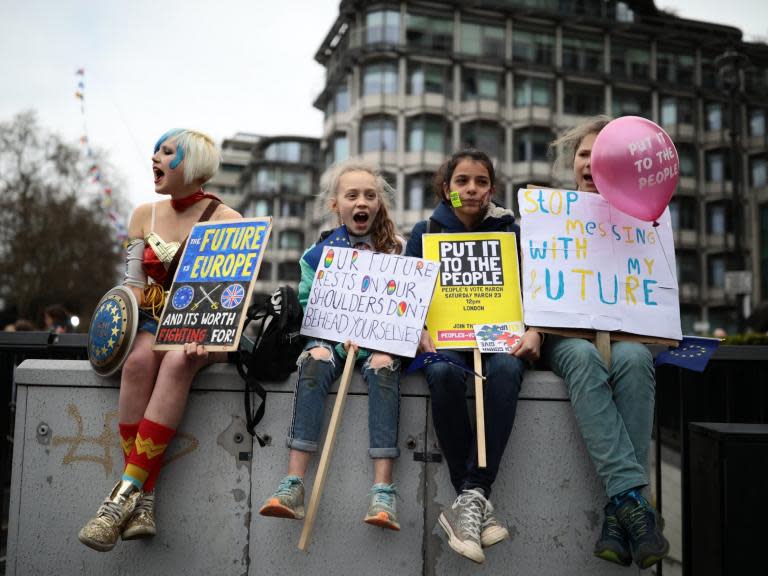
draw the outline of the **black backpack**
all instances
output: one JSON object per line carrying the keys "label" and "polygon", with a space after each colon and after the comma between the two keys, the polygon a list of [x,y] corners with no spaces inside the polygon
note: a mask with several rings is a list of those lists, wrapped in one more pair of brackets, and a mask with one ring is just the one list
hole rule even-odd
{"label": "black backpack", "polygon": [[[245,381],[245,408],[248,433],[256,437],[262,447],[266,444],[255,432],[255,428],[264,416],[266,401],[266,391],[260,381],[281,381],[286,379],[297,369],[296,362],[303,349],[304,343],[300,334],[303,312],[295,290],[289,286],[281,286],[270,296],[257,296],[247,311],[243,331],[253,321],[259,323],[255,340],[252,341],[244,335],[241,339],[241,343],[236,363],[238,371]],[[255,393],[262,401],[257,409],[253,410],[252,400]]]}

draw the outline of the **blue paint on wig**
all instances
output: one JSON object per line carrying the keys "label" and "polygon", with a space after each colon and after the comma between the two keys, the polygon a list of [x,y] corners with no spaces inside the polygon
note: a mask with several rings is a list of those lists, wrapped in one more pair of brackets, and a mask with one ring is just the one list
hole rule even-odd
{"label": "blue paint on wig", "polygon": [[[158,140],[155,145],[154,150],[156,154],[163,142],[184,132],[184,129],[172,129],[163,134]],[[170,169],[176,169],[183,160],[184,158],[184,149],[181,143],[177,143],[177,151],[174,158],[170,164]]]}

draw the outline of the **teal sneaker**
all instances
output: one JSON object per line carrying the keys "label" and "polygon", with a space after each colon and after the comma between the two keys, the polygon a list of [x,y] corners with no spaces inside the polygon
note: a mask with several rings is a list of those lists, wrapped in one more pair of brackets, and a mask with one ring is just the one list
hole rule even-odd
{"label": "teal sneaker", "polygon": [[616,515],[616,507],[614,503],[609,501],[604,508],[604,519],[601,534],[592,553],[597,557],[623,566],[628,566],[632,564],[632,559],[628,537],[626,532],[620,523]]}
{"label": "teal sneaker", "polygon": [[396,504],[397,490],[394,484],[377,483],[372,486],[370,504],[363,522],[383,528],[399,531],[400,527],[397,517]]}
{"label": "teal sneaker", "polygon": [[303,519],[305,514],[304,505],[304,495],[305,493],[303,481],[299,476],[286,476],[281,481],[275,493],[268,498],[265,503],[259,511],[259,515],[295,519]]}
{"label": "teal sneaker", "polygon": [[637,490],[634,489],[613,498],[616,509],[616,518],[627,534],[633,559],[641,569],[646,569],[659,562],[669,554],[669,543],[662,533],[662,523],[660,515]]}

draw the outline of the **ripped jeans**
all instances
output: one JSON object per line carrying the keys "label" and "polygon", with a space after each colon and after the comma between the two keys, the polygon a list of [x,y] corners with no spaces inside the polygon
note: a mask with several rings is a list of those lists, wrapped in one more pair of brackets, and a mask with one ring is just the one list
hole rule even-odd
{"label": "ripped jeans", "polygon": [[[331,385],[342,373],[345,361],[335,349],[334,344],[321,340],[313,340],[308,342],[298,360],[299,370],[294,397],[291,422],[287,442],[289,448],[314,453],[318,447],[317,442],[323,423],[325,400]],[[370,367],[371,355],[362,363],[361,372],[368,389],[369,457],[374,458],[395,458],[399,457],[398,436],[400,393],[400,360],[395,357],[391,365],[376,369]],[[318,360],[312,357],[309,350],[316,347],[321,347],[332,352],[329,360]]]}

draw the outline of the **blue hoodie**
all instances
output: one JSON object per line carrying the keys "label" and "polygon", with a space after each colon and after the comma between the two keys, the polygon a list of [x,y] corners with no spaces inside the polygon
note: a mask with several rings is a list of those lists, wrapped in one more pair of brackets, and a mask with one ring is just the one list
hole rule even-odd
{"label": "blue hoodie", "polygon": [[[434,211],[430,218],[435,222],[442,233],[493,232],[499,231],[506,232],[515,232],[519,244],[520,228],[516,223],[512,211],[503,207],[491,203],[488,210],[480,223],[473,230],[468,230],[455,214],[451,206],[446,202],[442,202]],[[422,236],[429,231],[429,222],[425,220],[418,223],[414,226],[406,247],[406,256],[423,257]]]}

